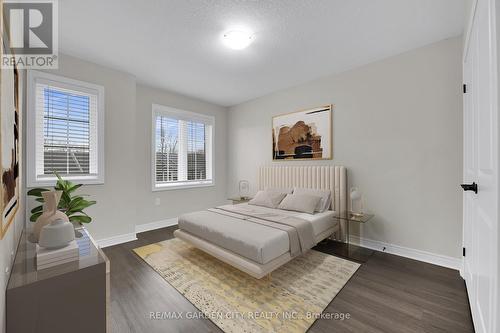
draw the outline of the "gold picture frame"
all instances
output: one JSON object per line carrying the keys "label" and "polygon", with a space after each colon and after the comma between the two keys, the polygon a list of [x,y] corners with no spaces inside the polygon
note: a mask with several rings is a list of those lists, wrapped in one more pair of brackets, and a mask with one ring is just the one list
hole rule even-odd
{"label": "gold picture frame", "polygon": [[333,160],[333,129],[332,114],[334,105],[330,104],[312,108],[306,109],[283,114],[272,117],[272,160],[276,161]]}

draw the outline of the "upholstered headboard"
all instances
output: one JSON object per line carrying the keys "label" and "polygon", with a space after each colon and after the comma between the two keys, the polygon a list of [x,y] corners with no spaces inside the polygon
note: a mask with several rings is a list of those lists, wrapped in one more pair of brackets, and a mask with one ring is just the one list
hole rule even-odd
{"label": "upholstered headboard", "polygon": [[[341,166],[262,166],[259,170],[259,189],[262,190],[267,187],[278,188],[291,188],[296,187],[329,190],[332,192],[332,208],[338,216],[346,216],[348,204],[347,192],[347,171],[345,167]],[[344,239],[345,222],[341,222],[341,239]]]}

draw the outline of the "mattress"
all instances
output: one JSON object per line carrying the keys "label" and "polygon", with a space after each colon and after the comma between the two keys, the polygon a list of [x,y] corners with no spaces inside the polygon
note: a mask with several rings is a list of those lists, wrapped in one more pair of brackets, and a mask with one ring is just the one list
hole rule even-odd
{"label": "mattress", "polygon": [[[265,264],[278,257],[288,252],[290,247],[288,235],[285,231],[272,228],[267,226],[236,218],[207,211],[192,213],[185,214],[179,217],[179,228],[195,236],[261,264]],[[251,206],[263,212],[277,212],[284,214],[301,218],[311,222],[313,227],[313,232],[315,236],[335,226],[335,220],[331,218],[334,214],[333,210],[314,214],[301,213],[256,206]]]}

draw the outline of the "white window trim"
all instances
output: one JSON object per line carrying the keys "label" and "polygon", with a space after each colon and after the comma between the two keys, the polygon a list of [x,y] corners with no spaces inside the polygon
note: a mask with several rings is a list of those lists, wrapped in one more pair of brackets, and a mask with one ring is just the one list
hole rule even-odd
{"label": "white window trim", "polygon": [[[215,186],[215,117],[165,106],[157,104],[152,104],[151,126],[151,178],[152,192],[171,190],[187,189],[191,188],[210,187]],[[156,160],[155,156],[156,152],[156,137],[155,132],[157,115],[170,116],[174,115],[178,118],[193,121],[199,120],[198,121],[203,122],[212,126],[211,137],[211,154],[207,154],[207,159],[210,159],[211,163],[210,163],[212,178],[211,180],[179,181],[178,183],[173,182],[169,184],[156,184]]]}
{"label": "white window trim", "polygon": [[28,70],[27,73],[27,153],[27,188],[37,187],[54,186],[57,179],[56,177],[45,177],[42,179],[37,179],[36,168],[36,79],[43,79],[56,82],[60,84],[80,87],[85,90],[89,89],[98,92],[97,128],[98,166],[98,174],[90,176],[64,176],[64,179],[88,185],[93,184],[104,184],[105,168],[105,153],[104,130],[105,108],[105,94],[103,86],[68,78],[61,76],[34,70]]}

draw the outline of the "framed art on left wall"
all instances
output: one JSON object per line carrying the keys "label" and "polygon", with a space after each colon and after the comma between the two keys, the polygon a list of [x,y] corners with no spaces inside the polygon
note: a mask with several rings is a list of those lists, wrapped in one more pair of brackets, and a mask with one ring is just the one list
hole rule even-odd
{"label": "framed art on left wall", "polygon": [[[20,161],[21,155],[20,151],[21,125],[20,77],[17,68],[1,68],[0,71],[0,214],[0,237],[2,239],[15,217],[19,207],[19,201],[20,185],[19,181],[20,171]],[[5,31],[0,44],[2,55],[9,46],[9,43],[6,37],[8,34]]]}

